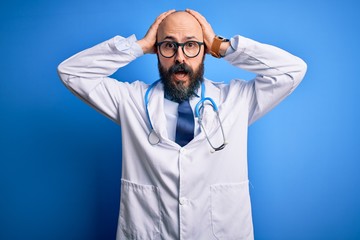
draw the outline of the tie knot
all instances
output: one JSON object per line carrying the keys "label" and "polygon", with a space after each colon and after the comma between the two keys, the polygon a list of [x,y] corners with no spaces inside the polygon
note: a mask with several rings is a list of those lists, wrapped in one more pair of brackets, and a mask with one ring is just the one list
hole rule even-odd
{"label": "tie knot", "polygon": [[178,111],[180,113],[188,114],[191,113],[192,116],[192,110],[190,105],[189,100],[186,100],[180,103],[179,102]]}

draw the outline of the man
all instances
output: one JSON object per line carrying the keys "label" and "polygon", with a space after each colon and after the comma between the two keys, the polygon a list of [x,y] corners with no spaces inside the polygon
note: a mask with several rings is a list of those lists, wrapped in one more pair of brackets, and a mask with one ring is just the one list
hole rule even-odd
{"label": "man", "polygon": [[[292,92],[302,79],[306,71],[306,64],[300,59],[278,48],[260,43],[238,35],[228,40],[218,37],[204,17],[194,10],[178,11],[171,10],[160,15],[152,25],[143,39],[137,41],[134,35],[127,38],[118,36],[77,54],[60,64],[58,69],[61,79],[67,87],[86,102],[122,126],[123,149],[120,212],[117,239],[190,239],[199,240],[222,239],[254,239],[248,183],[247,158],[247,130],[249,125],[262,116]],[[161,80],[151,85],[138,81],[131,83],[120,82],[108,77],[116,71],[142,55],[151,53],[157,55]],[[211,82],[203,77],[203,63],[206,53],[224,59],[234,66],[254,72],[258,75],[252,81],[233,80],[228,84]]]}

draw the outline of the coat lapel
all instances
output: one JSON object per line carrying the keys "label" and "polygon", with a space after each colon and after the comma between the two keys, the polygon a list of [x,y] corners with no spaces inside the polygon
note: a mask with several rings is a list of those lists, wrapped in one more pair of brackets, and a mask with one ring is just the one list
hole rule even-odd
{"label": "coat lapel", "polygon": [[166,127],[166,119],[164,107],[164,94],[163,85],[160,81],[159,83],[155,85],[149,97],[149,104],[148,109],[151,122],[155,131],[161,139],[167,139],[168,137]]}

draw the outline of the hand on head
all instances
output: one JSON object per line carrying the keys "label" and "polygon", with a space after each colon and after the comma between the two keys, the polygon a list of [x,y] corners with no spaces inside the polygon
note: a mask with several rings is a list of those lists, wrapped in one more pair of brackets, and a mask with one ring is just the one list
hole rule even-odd
{"label": "hand on head", "polygon": [[209,53],[215,34],[211,26],[207,21],[204,16],[203,16],[199,13],[196,11],[190,9],[186,9],[186,13],[187,12],[196,18],[199,23],[200,23],[203,33],[204,38],[204,42],[206,46],[206,53]]}
{"label": "hand on head", "polygon": [[138,43],[141,46],[144,53],[156,53],[156,46],[155,48],[156,41],[157,31],[160,24],[168,15],[176,11],[174,10],[170,10],[168,11],[163,13],[158,16],[153,24],[151,25],[143,39],[139,40]]}

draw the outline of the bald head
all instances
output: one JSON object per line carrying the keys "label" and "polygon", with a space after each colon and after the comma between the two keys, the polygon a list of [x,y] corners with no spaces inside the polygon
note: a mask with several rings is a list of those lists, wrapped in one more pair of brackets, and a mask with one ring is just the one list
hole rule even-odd
{"label": "bald head", "polygon": [[200,24],[195,17],[188,13],[184,11],[178,11],[169,15],[163,20],[159,26],[157,34],[157,40],[158,42],[166,40],[171,40],[179,42],[184,42],[190,40],[203,41],[203,34],[202,29]]}

